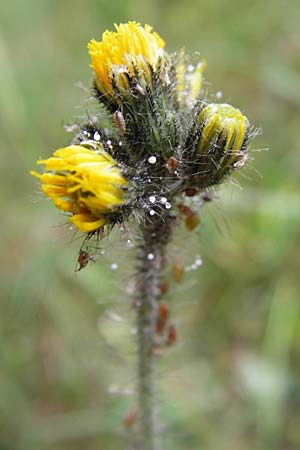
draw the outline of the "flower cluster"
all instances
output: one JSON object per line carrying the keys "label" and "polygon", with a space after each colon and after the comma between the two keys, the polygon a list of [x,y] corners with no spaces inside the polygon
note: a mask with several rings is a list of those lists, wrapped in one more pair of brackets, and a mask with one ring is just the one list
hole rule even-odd
{"label": "flower cluster", "polygon": [[41,175],[33,170],[32,174],[40,179],[43,192],[52,199],[55,206],[67,214],[71,223],[82,232],[92,233],[100,230],[105,226],[120,222],[131,214],[135,214],[137,221],[146,219],[154,221],[169,213],[172,206],[177,205],[177,212],[184,196],[198,194],[220,183],[234,170],[241,168],[247,160],[249,142],[252,131],[248,120],[239,110],[228,104],[209,103],[203,96],[202,85],[205,61],[198,61],[195,65],[183,51],[174,54],[166,53],[164,41],[148,25],[142,26],[137,22],[115,25],[115,32],[105,31],[100,42],[92,39],[88,45],[94,77],[93,92],[101,107],[75,128],[77,132],[70,146],[56,151],[49,159],[37,161],[45,167]]}

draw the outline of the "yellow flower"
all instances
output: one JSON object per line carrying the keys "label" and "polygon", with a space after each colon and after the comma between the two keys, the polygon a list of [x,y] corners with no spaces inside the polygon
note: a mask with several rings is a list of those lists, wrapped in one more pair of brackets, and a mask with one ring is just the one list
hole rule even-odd
{"label": "yellow flower", "polygon": [[115,25],[116,32],[106,31],[102,34],[102,41],[98,42],[93,39],[89,42],[88,47],[91,59],[91,66],[94,71],[96,86],[100,93],[108,97],[114,96],[114,91],[113,84],[117,85],[119,89],[127,90],[129,87],[128,75],[131,77],[138,75],[139,81],[145,85],[150,85],[152,80],[150,67],[155,71],[160,57],[164,54],[163,49],[165,44],[158,34],[152,31],[152,27],[148,25],[142,26],[138,23],[134,22],[129,22],[125,24]]}
{"label": "yellow flower", "polygon": [[80,145],[73,145],[56,150],[50,158],[36,162],[45,166],[45,171],[41,174],[31,170],[32,175],[41,179],[43,193],[51,198],[54,204],[58,209],[72,213],[68,220],[79,230],[85,232],[92,232],[110,222],[109,214],[116,211],[124,202],[124,190],[122,189],[127,183],[112,157],[102,149],[101,145],[97,144],[98,149],[94,150]]}
{"label": "yellow flower", "polygon": [[202,132],[198,148],[199,148],[200,154],[217,155],[221,148],[222,152],[219,156],[217,162],[219,167],[218,176],[229,166],[234,167],[234,164],[238,161],[242,154],[243,146],[249,135],[249,122],[246,116],[243,115],[240,110],[235,108],[228,104],[210,104],[202,110],[199,116],[199,122],[202,127]]}

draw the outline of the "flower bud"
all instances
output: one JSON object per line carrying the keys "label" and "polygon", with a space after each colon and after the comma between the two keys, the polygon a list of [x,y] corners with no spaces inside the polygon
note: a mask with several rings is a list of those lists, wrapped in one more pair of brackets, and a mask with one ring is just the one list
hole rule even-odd
{"label": "flower bud", "polygon": [[196,152],[195,157],[198,161],[196,169],[197,184],[202,188],[216,184],[231,170],[237,169],[245,162],[247,155],[247,145],[249,141],[249,129],[250,127],[248,119],[237,109],[228,104],[210,104],[201,111],[198,117],[198,123],[200,126],[198,133],[198,139],[196,143]]}
{"label": "flower bud", "polygon": [[232,161],[236,161],[239,154],[247,137],[247,133],[249,129],[249,120],[241,113],[239,109],[233,107],[227,104],[210,104],[204,108],[199,117],[199,122],[202,127],[202,132],[199,144],[199,150],[201,154],[206,153],[212,149],[216,145],[222,144],[223,155],[229,165]]}

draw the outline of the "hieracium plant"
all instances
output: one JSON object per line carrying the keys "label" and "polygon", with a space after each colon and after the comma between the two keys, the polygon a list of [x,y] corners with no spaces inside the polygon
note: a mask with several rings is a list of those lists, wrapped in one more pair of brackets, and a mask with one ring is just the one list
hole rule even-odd
{"label": "hieracium plant", "polygon": [[[162,299],[167,286],[162,281],[166,248],[175,228],[183,221],[190,231],[198,225],[197,206],[213,199],[212,192],[233,173],[243,167],[248,157],[248,148],[253,132],[248,120],[242,112],[229,104],[211,103],[204,97],[202,87],[202,74],[205,64],[202,60],[193,65],[183,51],[168,54],[163,40],[147,25],[143,26],[135,22],[115,25],[115,31],[105,31],[100,42],[92,39],[88,45],[94,77],[91,91],[99,106],[79,125],[74,127],[75,135],[69,146],[56,150],[51,157],[36,162],[43,167],[41,173],[32,172],[40,181],[43,192],[84,237],[84,243],[94,236],[99,239],[105,236],[116,226],[126,223],[137,231],[138,238],[136,242],[137,262],[133,292],[137,326],[138,370],[136,391],[137,399],[137,413],[128,418],[128,426],[133,424],[135,415],[136,440],[133,447],[140,450],[156,450],[159,444],[160,424],[155,397],[157,346],[173,344],[176,340],[176,329],[168,323],[168,306]],[[91,255],[82,246],[78,258],[79,270],[86,265]],[[180,268],[174,267],[174,277],[180,277]]]}

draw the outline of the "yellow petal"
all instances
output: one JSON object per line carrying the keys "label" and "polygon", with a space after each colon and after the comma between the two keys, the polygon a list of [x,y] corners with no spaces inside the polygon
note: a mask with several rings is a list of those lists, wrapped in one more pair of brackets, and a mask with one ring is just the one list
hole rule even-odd
{"label": "yellow petal", "polygon": [[30,173],[31,175],[37,178],[41,179],[42,175],[37,172],[33,170],[31,170]]}
{"label": "yellow petal", "polygon": [[51,185],[42,185],[42,189],[45,194],[50,197],[55,196],[67,196],[68,194],[68,193],[67,189],[61,186]]}
{"label": "yellow petal", "polygon": [[53,154],[56,157],[65,158],[78,154],[82,153],[80,154],[92,155],[96,153],[92,150],[80,145],[71,145],[66,147],[62,148],[56,150]]}
{"label": "yellow petal", "polygon": [[89,232],[94,231],[101,227],[105,225],[106,221],[105,218],[96,218],[90,214],[76,214],[69,218],[69,221],[79,230],[83,232]]}
{"label": "yellow petal", "polygon": [[41,181],[45,184],[60,185],[65,185],[69,182],[68,181],[67,177],[63,175],[59,175],[51,173],[43,173],[40,177]]}
{"label": "yellow petal", "polygon": [[55,206],[56,207],[61,210],[63,211],[70,212],[75,212],[76,210],[76,206],[73,202],[62,199],[59,197],[55,197],[52,199]]}
{"label": "yellow petal", "polygon": [[79,196],[79,202],[86,206],[87,209],[102,212],[108,212],[113,210],[117,206],[123,203],[122,195],[117,196],[106,191],[100,193],[100,195],[96,196],[92,195],[84,196]]}
{"label": "yellow petal", "polygon": [[52,170],[65,171],[69,169],[69,164],[64,161],[63,159],[55,157],[51,157],[45,160],[39,160],[38,159],[37,164],[44,164],[46,169],[48,170]]}

